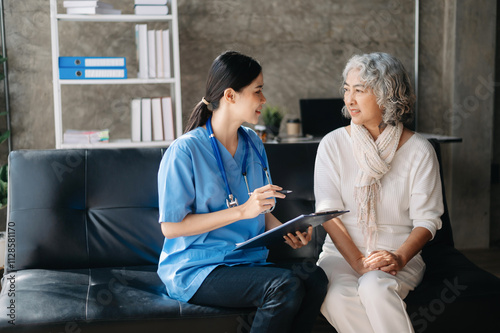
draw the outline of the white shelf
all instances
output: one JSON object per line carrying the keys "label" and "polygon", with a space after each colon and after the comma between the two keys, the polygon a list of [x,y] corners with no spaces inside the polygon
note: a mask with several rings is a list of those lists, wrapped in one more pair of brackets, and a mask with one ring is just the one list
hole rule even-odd
{"label": "white shelf", "polygon": [[126,79],[80,79],[76,80],[64,79],[60,79],[59,81],[61,85],[101,85],[110,84],[114,85],[135,84],[171,84],[175,83],[175,78],[155,79],[149,79],[131,78]]}
{"label": "white shelf", "polygon": [[174,17],[171,15],[133,15],[128,14],[124,15],[102,15],[98,14],[94,15],[86,15],[64,14],[57,14],[55,19],[62,21],[90,22],[142,22],[165,21],[171,21]]}
{"label": "white shelf", "polygon": [[60,148],[65,149],[93,149],[97,148],[101,149],[112,148],[133,148],[156,147],[168,147],[173,141],[160,141],[142,142],[120,141],[111,141],[109,142],[96,143],[86,144],[72,144],[62,143]]}
{"label": "white shelf", "polygon": [[[85,86],[98,85],[169,85],[175,121],[174,128],[177,137],[182,134],[182,114],[180,68],[179,41],[178,23],[177,0],[169,0],[170,14],[166,15],[74,15],[58,13],[58,4],[63,0],[50,0],[50,11],[53,77],[54,112],[55,130],[55,141],[57,149],[64,148],[115,148],[138,147],[161,147],[168,146],[172,141],[144,142],[133,142],[125,140],[112,141],[107,143],[85,144],[64,144],[63,139],[63,116],[68,117],[75,116],[68,112],[63,113],[62,96],[62,86],[75,85]],[[131,22],[136,23],[163,22],[170,27],[172,78],[138,78],[116,79],[92,79],[70,80],[61,80],[59,76],[59,25],[59,21],[84,22],[100,22],[104,23]]]}

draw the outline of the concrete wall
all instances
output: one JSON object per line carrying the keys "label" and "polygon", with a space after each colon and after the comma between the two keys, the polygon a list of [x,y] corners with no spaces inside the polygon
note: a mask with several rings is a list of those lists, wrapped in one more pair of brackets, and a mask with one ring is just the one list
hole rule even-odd
{"label": "concrete wall", "polygon": [[[494,112],[493,105],[495,84],[494,67],[495,60],[496,2],[487,0],[479,1],[462,1],[456,7],[456,35],[461,37],[456,39],[454,75],[452,135],[462,136],[465,144],[453,145],[452,170],[452,180],[453,200],[451,208],[454,217],[464,217],[459,221],[464,224],[454,228],[455,238],[458,245],[467,247],[472,239],[476,245],[489,246],[490,214],[491,166],[493,141],[493,119]],[[469,24],[458,24],[465,21]]]}
{"label": "concrete wall", "polygon": [[[443,151],[446,176],[447,195],[456,245],[461,248],[489,247],[490,241],[490,167],[492,159],[494,110],[493,105],[495,84],[494,83],[496,26],[496,1],[423,1],[421,7],[420,69],[419,128],[427,132],[463,137],[463,143],[443,145]],[[495,226],[499,223],[492,219],[491,224]]]}
{"label": "concrete wall", "polygon": [[[491,213],[490,220],[491,222],[490,237],[491,245],[500,246],[500,130],[495,130],[500,128],[500,113],[496,111],[494,115],[494,134],[493,139],[492,176],[491,199]],[[496,51],[495,82],[500,82],[500,57],[500,25],[497,20],[496,37]],[[500,108],[500,92],[497,88],[495,92],[494,109],[497,110]],[[497,6],[497,16],[499,18],[500,6]]]}
{"label": "concrete wall", "polygon": [[[269,104],[282,107],[290,118],[299,116],[299,98],[340,97],[341,72],[346,61],[354,53],[378,51],[389,52],[399,57],[413,76],[414,0],[363,0],[355,2],[332,0],[301,1],[297,0],[179,0],[179,18],[183,115],[185,121],[192,107],[202,98],[207,71],[213,59],[224,50],[237,49],[258,59],[264,67],[265,93]],[[458,191],[450,195],[456,240],[459,247],[486,247],[488,243],[489,190],[486,172],[480,179],[480,188],[463,165],[468,160],[483,172],[489,165],[487,149],[491,146],[491,128],[485,132],[483,127],[491,125],[492,109],[491,96],[481,101],[481,117],[478,112],[466,120],[471,124],[454,127],[449,120],[461,116],[452,106],[478,85],[479,74],[486,78],[493,69],[494,43],[496,15],[496,4],[492,1],[461,1],[459,6],[452,0],[439,1],[423,0],[420,6],[420,85],[418,129],[422,131],[463,136],[465,142],[445,147],[447,183]],[[7,41],[11,90],[13,145],[15,149],[31,149],[54,148],[54,132],[49,9],[47,0],[14,1],[5,0]],[[168,94],[169,88],[152,86],[117,87],[64,87],[65,128],[110,128],[113,138],[129,137],[129,100],[134,97]],[[60,24],[61,55],[127,56],[129,77],[136,75],[136,67],[133,24],[89,24],[64,22]],[[125,13],[133,13],[133,0],[107,0]],[[471,214],[459,208],[469,204],[479,209],[479,227],[471,224]],[[466,46],[477,46],[479,34],[489,42],[481,45],[481,55]],[[448,108],[449,114],[442,116]]]}

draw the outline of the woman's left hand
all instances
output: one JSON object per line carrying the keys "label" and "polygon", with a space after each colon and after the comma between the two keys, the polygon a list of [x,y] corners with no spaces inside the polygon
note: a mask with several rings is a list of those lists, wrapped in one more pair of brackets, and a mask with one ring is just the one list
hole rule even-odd
{"label": "woman's left hand", "polygon": [[398,254],[384,250],[371,252],[364,262],[364,266],[368,269],[373,270],[381,270],[390,274],[395,275],[404,267],[403,259]]}
{"label": "woman's left hand", "polygon": [[284,238],[286,243],[294,249],[297,249],[302,247],[308,244],[312,237],[312,233],[313,227],[309,225],[307,232],[301,232],[297,231],[295,236],[291,233],[288,233]]}

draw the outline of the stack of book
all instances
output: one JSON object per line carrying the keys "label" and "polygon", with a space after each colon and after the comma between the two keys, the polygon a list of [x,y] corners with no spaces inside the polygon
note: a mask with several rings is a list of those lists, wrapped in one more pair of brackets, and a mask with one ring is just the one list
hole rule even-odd
{"label": "stack of book", "polygon": [[59,58],[59,75],[60,79],[127,79],[126,59],[123,57],[68,57],[64,56]]}
{"label": "stack of book", "polygon": [[175,139],[173,114],[172,110],[171,97],[157,97],[155,98],[136,98],[131,101],[131,132],[132,142],[170,141]]}
{"label": "stack of book", "polygon": [[114,9],[112,5],[102,2],[98,0],[64,0],[63,5],[66,9],[66,14],[98,14],[119,15],[121,14],[121,10]]}
{"label": "stack of book", "polygon": [[136,32],[136,47],[139,65],[138,76],[140,78],[170,78],[171,76],[170,38],[170,33],[169,29],[163,30],[148,30],[147,24],[138,24],[135,26]]}
{"label": "stack of book", "polygon": [[135,0],[134,11],[136,15],[167,15],[168,11],[167,0]]}
{"label": "stack of book", "polygon": [[63,141],[67,144],[83,144],[100,143],[109,142],[109,129],[101,130],[70,130],[65,130]]}

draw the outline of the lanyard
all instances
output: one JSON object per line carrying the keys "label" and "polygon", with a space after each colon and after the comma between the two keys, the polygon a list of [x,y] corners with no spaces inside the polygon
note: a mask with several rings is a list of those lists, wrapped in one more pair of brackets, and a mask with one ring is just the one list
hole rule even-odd
{"label": "lanyard", "polygon": [[[217,143],[211,124],[211,115],[206,124],[209,137],[220,172],[225,184],[226,190],[228,194],[228,198],[226,199],[226,203],[228,208],[234,207],[238,205],[238,199],[233,195],[229,185],[219,149]],[[248,182],[247,177],[246,167],[248,156],[249,142],[258,157],[260,161],[267,178],[268,182],[271,183],[268,171],[267,166],[264,159],[257,149],[253,142],[246,132],[241,127],[237,130],[242,136],[245,142],[245,151],[243,160],[242,165],[242,174],[244,178],[247,188],[249,194],[250,196],[250,191]]]}

